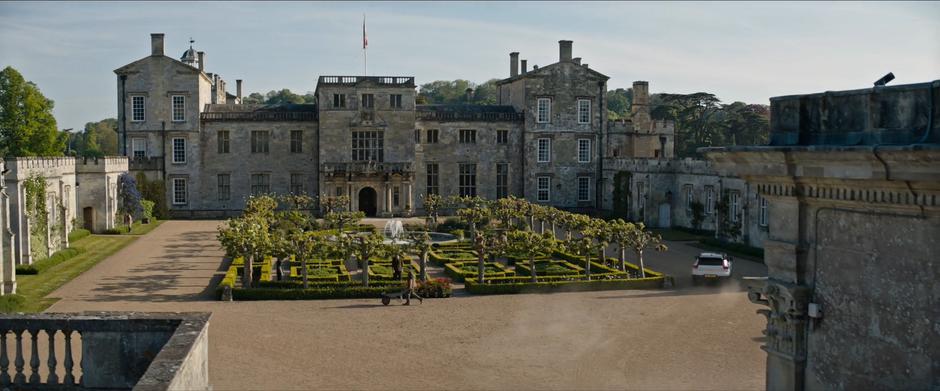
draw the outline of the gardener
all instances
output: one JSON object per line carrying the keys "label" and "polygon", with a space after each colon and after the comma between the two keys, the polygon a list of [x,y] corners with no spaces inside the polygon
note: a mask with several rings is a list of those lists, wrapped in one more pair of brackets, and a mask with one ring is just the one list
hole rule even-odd
{"label": "gardener", "polygon": [[393,277],[394,280],[399,280],[401,279],[402,271],[402,262],[399,256],[395,255],[392,259]]}
{"label": "gardener", "polygon": [[423,304],[423,298],[416,293],[415,293],[417,286],[415,277],[413,269],[409,269],[409,274],[407,286],[405,296],[406,301],[403,305],[410,305],[410,300],[412,296],[416,297],[419,301],[419,302]]}

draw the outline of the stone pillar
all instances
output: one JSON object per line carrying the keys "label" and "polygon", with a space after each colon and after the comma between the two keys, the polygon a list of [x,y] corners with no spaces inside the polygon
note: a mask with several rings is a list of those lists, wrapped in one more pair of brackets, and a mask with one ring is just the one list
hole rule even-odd
{"label": "stone pillar", "polygon": [[391,205],[392,191],[390,183],[387,180],[384,184],[384,212],[387,217],[392,217],[392,209]]}
{"label": "stone pillar", "polygon": [[412,198],[412,184],[409,180],[409,182],[405,182],[405,189],[406,187],[405,196],[405,204],[408,215],[407,217],[409,217],[414,213],[415,209],[415,204]]}
{"label": "stone pillar", "polygon": [[15,256],[14,247],[14,241],[15,237],[10,227],[10,212],[9,197],[4,187],[0,191],[0,252],[0,278],[2,278],[2,286],[0,286],[0,294],[11,294],[16,292]]}

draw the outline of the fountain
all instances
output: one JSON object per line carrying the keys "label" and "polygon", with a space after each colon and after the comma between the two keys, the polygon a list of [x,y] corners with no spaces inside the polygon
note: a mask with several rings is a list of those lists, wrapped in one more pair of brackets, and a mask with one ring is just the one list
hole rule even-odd
{"label": "fountain", "polygon": [[[406,244],[410,242],[401,220],[397,219],[393,219],[386,222],[386,223],[382,231],[384,237],[386,238],[385,243]],[[441,243],[456,240],[456,236],[446,233],[428,232],[432,243]]]}

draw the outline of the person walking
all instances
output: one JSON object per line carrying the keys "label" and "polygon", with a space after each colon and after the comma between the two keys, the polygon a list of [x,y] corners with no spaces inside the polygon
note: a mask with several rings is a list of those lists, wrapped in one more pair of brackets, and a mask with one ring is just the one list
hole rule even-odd
{"label": "person walking", "polygon": [[392,258],[393,278],[395,280],[400,280],[402,275],[402,262],[399,256],[395,256]]}
{"label": "person walking", "polygon": [[405,295],[406,302],[402,305],[410,305],[410,301],[412,296],[416,297],[419,301],[419,302],[423,304],[423,298],[416,293],[417,285],[413,269],[409,269],[409,273],[407,287]]}

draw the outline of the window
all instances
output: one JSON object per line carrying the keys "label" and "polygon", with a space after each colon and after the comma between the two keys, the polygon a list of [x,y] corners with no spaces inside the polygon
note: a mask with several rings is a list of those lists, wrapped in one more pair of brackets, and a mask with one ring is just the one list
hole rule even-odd
{"label": "window", "polygon": [[765,228],[768,224],[768,202],[766,198],[760,197],[759,202],[759,225]]}
{"label": "window", "polygon": [[251,174],[251,194],[256,195],[261,194],[265,194],[270,193],[270,174],[264,173],[259,173],[257,174]]}
{"label": "window", "polygon": [[437,129],[429,129],[427,130],[426,131],[426,143],[430,144],[434,144],[438,143],[438,138],[439,130]]}
{"label": "window", "polygon": [[459,164],[459,183],[458,190],[460,196],[476,196],[476,164],[470,163]]}
{"label": "window", "polygon": [[435,194],[440,194],[439,189],[439,167],[437,163],[427,163],[426,168],[426,173],[427,177],[426,184],[426,192],[428,195]]}
{"label": "window", "polygon": [[346,98],[345,94],[333,94],[333,108],[345,108],[346,106]]}
{"label": "window", "polygon": [[134,158],[142,158],[146,157],[146,139],[142,138],[132,138],[132,149]]}
{"label": "window", "polygon": [[362,107],[365,108],[370,108],[368,109],[374,108],[374,95],[372,94],[363,94],[362,97]]}
{"label": "window", "polygon": [[415,143],[418,144],[422,143],[421,142],[421,131],[416,129],[414,132]]}
{"label": "window", "polygon": [[508,135],[509,131],[507,130],[497,130],[497,141],[496,139],[497,144],[507,144],[508,142]]}
{"label": "window", "polygon": [[173,163],[186,163],[185,139],[183,138],[172,138],[172,155]]}
{"label": "window", "polygon": [[269,153],[269,131],[251,131],[251,153]]}
{"label": "window", "polygon": [[173,178],[173,204],[186,204],[187,200],[186,178]]}
{"label": "window", "polygon": [[551,139],[547,138],[539,138],[537,141],[537,148],[538,146],[537,155],[537,162],[549,162],[551,157]]}
{"label": "window", "polygon": [[290,193],[296,195],[300,195],[305,193],[304,182],[304,174],[300,173],[290,173]]}
{"label": "window", "polygon": [[302,153],[303,137],[303,131],[299,130],[291,130],[290,133],[290,153]]}
{"label": "window", "polygon": [[230,152],[230,135],[229,131],[224,130],[217,132],[217,149],[219,154],[224,154]]}
{"label": "window", "polygon": [[398,186],[393,186],[392,189],[393,206],[397,208],[400,204],[400,187]]}
{"label": "window", "polygon": [[536,123],[546,123],[550,122],[551,112],[551,98],[539,98],[537,101],[537,116]]}
{"label": "window", "polygon": [[180,122],[185,121],[185,97],[181,95],[174,95],[171,97],[172,103],[172,121],[176,122]]}
{"label": "window", "polygon": [[729,192],[729,203],[730,207],[729,208],[730,217],[731,222],[738,222],[739,206],[739,193],[735,191]]}
{"label": "window", "polygon": [[390,104],[390,108],[402,108],[402,95],[400,94],[390,94],[389,97]]}
{"label": "window", "polygon": [[547,176],[541,176],[537,178],[537,202],[550,202],[550,190],[551,178]]}
{"label": "window", "polygon": [[370,161],[383,162],[384,133],[381,131],[356,131],[352,133],[352,161]]}
{"label": "window", "polygon": [[578,197],[578,201],[590,201],[590,186],[591,182],[590,177],[578,177],[578,186],[577,191]]}
{"label": "window", "polygon": [[145,121],[145,117],[144,96],[131,96],[132,104],[132,122],[141,122]]}
{"label": "window", "polygon": [[338,197],[342,196],[343,194],[343,189],[341,186],[337,186],[335,189],[335,196]]}
{"label": "window", "polygon": [[230,200],[230,174],[217,174],[217,183],[218,201],[226,201]]}
{"label": "window", "polygon": [[584,99],[580,99],[577,101],[578,109],[578,124],[586,124],[590,123],[590,118],[591,104],[590,100]]}
{"label": "window", "polygon": [[687,185],[684,187],[686,200],[686,214],[690,216],[692,215],[692,206],[694,202],[694,198],[693,187],[692,185]]}
{"label": "window", "polygon": [[473,129],[459,129],[459,143],[470,144],[474,144],[476,141],[476,131]]}
{"label": "window", "polygon": [[710,186],[706,186],[705,191],[705,214],[709,215],[713,213],[714,209],[714,188]]}
{"label": "window", "polygon": [[508,197],[509,194],[508,189],[509,165],[508,163],[496,163],[496,199]]}
{"label": "window", "polygon": [[591,162],[591,139],[578,139],[578,155],[577,153],[579,163],[587,163]]}

